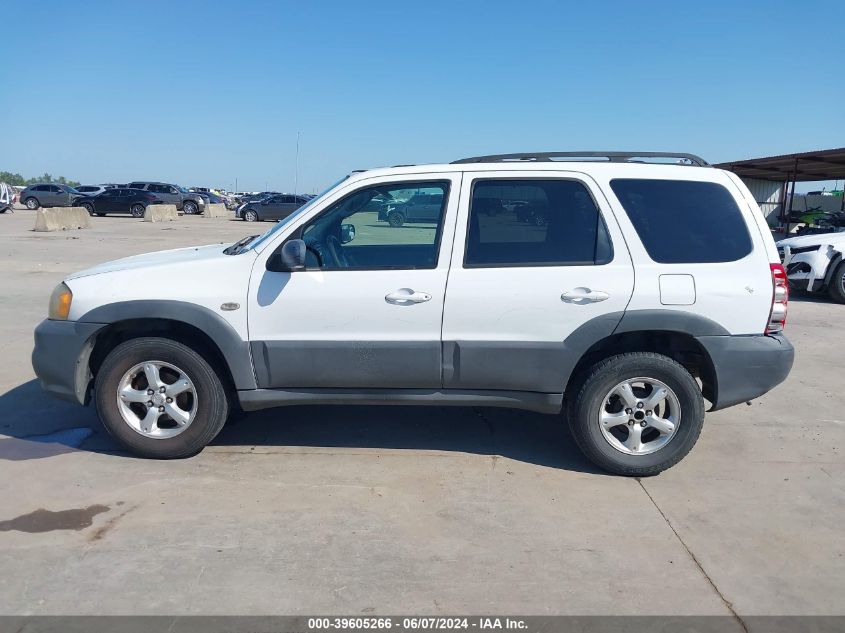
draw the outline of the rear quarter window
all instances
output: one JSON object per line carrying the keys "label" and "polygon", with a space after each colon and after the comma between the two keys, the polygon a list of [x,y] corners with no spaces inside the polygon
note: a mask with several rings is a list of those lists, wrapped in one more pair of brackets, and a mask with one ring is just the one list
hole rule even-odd
{"label": "rear quarter window", "polygon": [[744,218],[732,195],[724,186],[710,182],[648,179],[615,179],[609,184],[621,203],[652,260],[659,263],[716,263],[737,261],[751,253],[753,246]]}

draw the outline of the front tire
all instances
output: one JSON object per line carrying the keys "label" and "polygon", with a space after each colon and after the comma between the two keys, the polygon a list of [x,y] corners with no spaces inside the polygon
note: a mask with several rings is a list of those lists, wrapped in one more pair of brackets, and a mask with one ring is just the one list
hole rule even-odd
{"label": "front tire", "polygon": [[679,462],[694,446],[702,429],[704,418],[704,402],[698,384],[684,367],[668,357],[653,353],[640,352],[614,356],[595,365],[587,370],[575,396],[568,404],[567,415],[571,431],[578,446],[587,458],[602,469],[625,476],[649,476],[657,474]]}
{"label": "front tire", "polygon": [[89,203],[87,203],[80,205],[88,212],[89,216],[93,216],[95,215],[95,211],[93,205]]}
{"label": "front tire", "polygon": [[135,218],[143,218],[145,214],[145,209],[144,205],[140,204],[133,204],[130,209],[130,214]]}
{"label": "front tire", "polygon": [[255,222],[259,220],[259,217],[256,211],[250,209],[243,212],[242,216],[244,221],[251,222]]}
{"label": "front tire", "polygon": [[170,459],[192,456],[202,450],[221,430],[228,416],[229,406],[226,390],[214,369],[200,354],[185,345],[169,339],[149,337],[130,340],[121,344],[109,353],[97,374],[95,384],[95,402],[100,419],[108,432],[132,452],[143,457]]}
{"label": "front tire", "polygon": [[835,269],[829,285],[828,291],[831,298],[838,303],[845,303],[845,261],[841,261]]}
{"label": "front tire", "polygon": [[193,215],[198,213],[198,207],[196,203],[192,201],[186,201],[183,206],[183,212],[188,215]]}
{"label": "front tire", "polygon": [[25,200],[25,205],[27,209],[32,210],[37,210],[40,205],[37,199],[33,197],[30,197]]}

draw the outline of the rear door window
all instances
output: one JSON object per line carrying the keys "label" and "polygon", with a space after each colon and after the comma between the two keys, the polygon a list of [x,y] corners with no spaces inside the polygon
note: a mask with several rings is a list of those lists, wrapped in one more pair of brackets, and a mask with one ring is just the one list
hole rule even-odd
{"label": "rear door window", "polygon": [[614,179],[610,185],[626,212],[651,259],[659,263],[715,263],[736,261],[751,253],[753,246],[744,218],[732,195],[723,185],[710,182],[648,179]]}
{"label": "rear door window", "polygon": [[477,181],[473,188],[470,207],[464,267],[499,267],[588,265],[605,264],[612,260],[612,248],[606,226],[590,193],[581,182],[568,179],[496,179]]}

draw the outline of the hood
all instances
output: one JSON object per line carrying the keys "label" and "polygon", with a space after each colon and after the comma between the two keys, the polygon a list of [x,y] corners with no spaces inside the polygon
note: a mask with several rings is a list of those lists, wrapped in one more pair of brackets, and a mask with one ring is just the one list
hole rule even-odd
{"label": "hood", "polygon": [[124,258],[103,263],[88,269],[71,274],[66,279],[71,280],[94,275],[119,271],[143,268],[151,268],[185,262],[196,262],[224,258],[237,257],[224,254],[224,250],[229,245],[221,243],[196,247],[189,247],[155,252]]}
{"label": "hood", "polygon": [[845,248],[845,232],[837,233],[812,234],[783,239],[777,242],[776,245],[779,249],[787,245],[791,248],[797,248],[817,245],[828,244],[832,245],[838,248]]}

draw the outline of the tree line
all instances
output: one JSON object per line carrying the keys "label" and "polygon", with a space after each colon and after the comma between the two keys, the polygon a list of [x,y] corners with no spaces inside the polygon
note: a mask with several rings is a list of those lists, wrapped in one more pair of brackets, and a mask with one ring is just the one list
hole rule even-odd
{"label": "tree line", "polygon": [[73,187],[79,186],[80,182],[66,179],[63,175],[55,178],[49,173],[45,173],[39,177],[33,177],[26,180],[20,173],[13,173],[4,171],[0,171],[0,182],[5,182],[8,184],[18,186],[27,186],[38,183],[49,183],[64,184]]}

